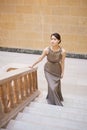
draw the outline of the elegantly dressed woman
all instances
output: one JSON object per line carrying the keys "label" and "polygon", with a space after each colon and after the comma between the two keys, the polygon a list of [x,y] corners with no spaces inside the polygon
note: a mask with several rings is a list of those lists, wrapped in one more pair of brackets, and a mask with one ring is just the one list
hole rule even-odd
{"label": "elegantly dressed woman", "polygon": [[44,70],[45,75],[48,85],[48,89],[47,100],[49,104],[58,105],[63,106],[62,102],[63,100],[63,98],[61,90],[61,78],[63,78],[64,72],[64,65],[66,52],[65,51],[63,47],[62,49],[61,42],[61,37],[58,33],[55,33],[51,34],[51,39],[50,46],[46,47],[43,51],[42,55],[39,58],[31,67],[33,67],[41,61],[42,61],[42,60],[46,55],[47,59],[47,62],[45,63]]}

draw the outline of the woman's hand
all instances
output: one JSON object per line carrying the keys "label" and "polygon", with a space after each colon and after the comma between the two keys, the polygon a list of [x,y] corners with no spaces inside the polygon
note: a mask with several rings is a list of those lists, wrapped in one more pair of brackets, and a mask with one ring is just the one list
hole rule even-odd
{"label": "woman's hand", "polygon": [[28,67],[32,69],[33,67],[34,66],[30,66]]}

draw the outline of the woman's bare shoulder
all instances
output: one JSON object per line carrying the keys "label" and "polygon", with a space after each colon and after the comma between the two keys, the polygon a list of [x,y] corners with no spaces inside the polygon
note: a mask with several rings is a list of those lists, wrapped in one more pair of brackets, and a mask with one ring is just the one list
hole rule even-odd
{"label": "woman's bare shoulder", "polygon": [[65,52],[65,50],[62,46],[61,50],[62,48],[62,52]]}
{"label": "woman's bare shoulder", "polygon": [[66,54],[66,51],[63,47],[62,50],[62,54]]}
{"label": "woman's bare shoulder", "polygon": [[49,51],[49,47],[46,47],[44,50],[44,51],[47,55]]}

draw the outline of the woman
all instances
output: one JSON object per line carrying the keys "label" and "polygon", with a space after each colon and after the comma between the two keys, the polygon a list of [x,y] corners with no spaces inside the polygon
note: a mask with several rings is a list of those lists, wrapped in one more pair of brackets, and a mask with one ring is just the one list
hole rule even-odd
{"label": "woman", "polygon": [[45,56],[47,57],[47,61],[44,67],[44,71],[45,75],[48,85],[48,89],[47,100],[49,104],[58,105],[62,106],[64,105],[60,102],[64,100],[63,99],[61,91],[61,78],[63,78],[64,72],[64,68],[65,54],[66,54],[64,49],[60,46],[61,41],[61,37],[58,33],[54,33],[52,34],[51,35],[51,43],[50,41],[51,45],[50,46],[45,48],[43,51],[42,55],[39,58],[31,67],[33,67],[37,64],[42,61],[42,60]]}

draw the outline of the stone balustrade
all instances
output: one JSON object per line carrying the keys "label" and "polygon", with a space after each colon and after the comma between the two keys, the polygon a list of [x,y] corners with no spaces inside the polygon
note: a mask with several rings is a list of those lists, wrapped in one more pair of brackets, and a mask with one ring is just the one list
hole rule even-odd
{"label": "stone balustrade", "polygon": [[35,68],[31,69],[26,67],[27,68],[14,69],[16,68],[9,68],[5,74],[4,72],[1,76],[0,74],[0,127],[1,127],[7,124],[10,120],[11,119],[15,117],[20,110],[21,112],[26,105],[27,105],[38,96],[40,92],[39,92],[38,88],[37,77],[37,68]]}

